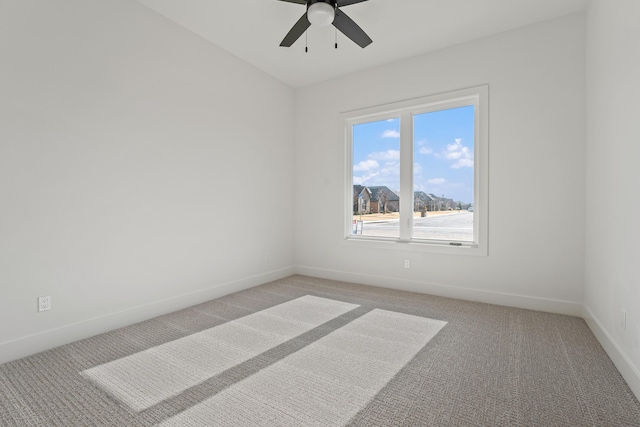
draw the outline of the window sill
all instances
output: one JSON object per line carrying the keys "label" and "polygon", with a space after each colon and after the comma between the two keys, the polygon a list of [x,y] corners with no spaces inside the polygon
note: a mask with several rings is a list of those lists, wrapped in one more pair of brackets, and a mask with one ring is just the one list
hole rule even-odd
{"label": "window sill", "polygon": [[403,250],[411,252],[417,252],[469,256],[488,256],[487,247],[473,242],[460,243],[460,245],[453,245],[448,241],[435,241],[415,240],[405,241],[394,238],[359,236],[350,235],[343,239],[342,244],[356,248],[366,248],[386,250]]}

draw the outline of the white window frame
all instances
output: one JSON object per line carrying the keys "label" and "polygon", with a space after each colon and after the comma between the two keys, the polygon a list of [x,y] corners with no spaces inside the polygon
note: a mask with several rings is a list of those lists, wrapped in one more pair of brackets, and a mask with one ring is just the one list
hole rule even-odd
{"label": "white window frame", "polygon": [[[348,245],[372,247],[386,249],[405,249],[441,253],[486,256],[488,252],[488,157],[489,150],[488,109],[489,86],[485,85],[435,95],[342,113],[340,119],[344,138],[346,174],[345,196],[343,200],[344,228],[341,233],[341,240]],[[469,242],[412,238],[414,193],[413,178],[413,117],[420,114],[470,105],[474,105],[474,188],[473,213],[474,229],[473,242]],[[352,225],[353,215],[353,127],[356,125],[400,117],[400,224],[399,237],[383,237],[354,234]]]}

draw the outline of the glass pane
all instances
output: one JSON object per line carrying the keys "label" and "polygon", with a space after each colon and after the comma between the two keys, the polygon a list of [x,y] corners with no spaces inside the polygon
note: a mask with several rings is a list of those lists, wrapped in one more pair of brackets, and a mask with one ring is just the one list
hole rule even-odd
{"label": "glass pane", "polygon": [[399,200],[400,178],[400,118],[378,121],[353,126],[353,233],[358,235],[399,238]]}
{"label": "glass pane", "polygon": [[414,199],[413,238],[467,242],[473,242],[474,150],[474,106],[463,106],[414,116]]}

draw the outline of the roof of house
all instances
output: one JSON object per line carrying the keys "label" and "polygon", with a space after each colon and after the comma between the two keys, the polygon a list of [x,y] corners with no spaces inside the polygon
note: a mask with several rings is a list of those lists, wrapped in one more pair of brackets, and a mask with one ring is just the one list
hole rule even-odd
{"label": "roof of house", "polygon": [[422,201],[431,201],[435,200],[434,196],[421,191],[417,191],[415,192],[414,193],[414,200],[416,199]]}
{"label": "roof of house", "polygon": [[379,201],[380,195],[384,193],[387,197],[387,202],[399,201],[399,197],[396,193],[385,186],[371,186],[367,187],[371,192],[371,200],[375,201]]}
{"label": "roof of house", "polygon": [[[392,202],[394,201],[399,202],[399,195],[395,192],[386,186],[373,186],[353,185],[354,195],[355,197],[365,191],[369,193],[371,201],[379,201],[380,195],[384,193],[387,195],[387,201]],[[453,199],[435,196],[434,194],[430,193],[428,194],[422,191],[414,191],[414,200],[419,200],[424,202],[431,201],[438,201],[456,203]]]}
{"label": "roof of house", "polygon": [[353,185],[354,196],[357,196],[363,193],[365,190],[370,193],[370,191],[367,187],[360,185]]}

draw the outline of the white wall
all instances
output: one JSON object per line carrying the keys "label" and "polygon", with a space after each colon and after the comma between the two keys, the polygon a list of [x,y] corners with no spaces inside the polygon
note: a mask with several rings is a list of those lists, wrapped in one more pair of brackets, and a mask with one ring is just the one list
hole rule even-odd
{"label": "white wall", "polygon": [[[579,315],[582,307],[584,267],[585,57],[585,15],[578,14],[501,34],[301,89],[296,92],[296,271],[306,274],[503,304]],[[399,250],[358,249],[342,244],[344,179],[343,146],[338,116],[342,112],[475,86],[490,84],[489,225],[489,257],[428,254]],[[403,269],[404,258],[412,259],[411,269]]]}
{"label": "white wall", "polygon": [[[140,5],[129,0],[3,0],[0,29],[0,363],[53,346],[235,290],[291,274],[293,261],[293,183],[294,90]],[[37,314],[36,302],[39,295],[52,295],[53,310]]]}
{"label": "white wall", "polygon": [[[640,57],[638,53],[640,3],[636,0],[596,0],[589,7],[587,23],[587,166],[585,311],[584,316],[637,396],[640,396],[640,261],[638,245],[640,241],[640,170],[637,163],[640,158],[638,123],[640,115]],[[623,308],[627,313],[627,330],[621,328]]]}

